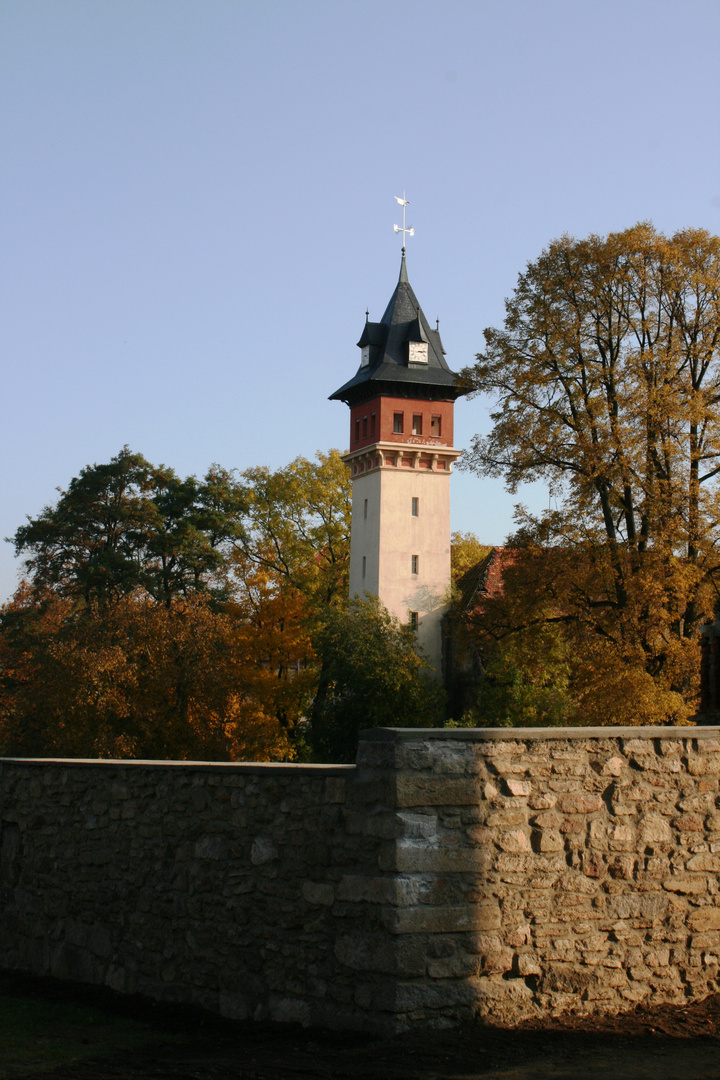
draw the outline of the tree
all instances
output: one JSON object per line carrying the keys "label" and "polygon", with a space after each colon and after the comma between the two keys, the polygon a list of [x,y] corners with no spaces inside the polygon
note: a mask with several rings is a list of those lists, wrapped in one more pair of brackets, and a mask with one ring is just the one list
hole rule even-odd
{"label": "tree", "polygon": [[379,726],[427,727],[441,722],[444,695],[430,673],[429,665],[417,655],[414,632],[389,613],[376,598],[353,598],[348,609],[330,609],[315,639],[315,648],[323,663],[311,723],[310,740],[315,761],[355,761],[359,730]]}
{"label": "tree", "polygon": [[249,495],[244,538],[241,542],[244,557],[265,570],[280,585],[297,590],[318,608],[344,600],[347,594],[348,580],[351,503],[351,486],[348,470],[336,450],[325,454],[318,452],[315,463],[301,457],[274,473],[266,468],[251,468],[241,475]]}
{"label": "tree", "polygon": [[469,532],[463,533],[458,531],[451,534],[451,568],[453,585],[468,570],[482,560],[491,550],[491,546],[482,544],[474,534]]}
{"label": "tree", "polygon": [[[490,436],[475,439],[467,464],[482,475],[504,475],[510,490],[527,481],[545,479],[557,506],[536,518],[521,512],[519,534],[512,543],[520,549],[556,550],[553,603],[541,621],[574,626],[582,634],[587,660],[585,686],[603,686],[590,677],[592,657],[598,670],[634,671],[647,696],[648,685],[671,695],[664,706],[667,719],[677,714],[677,695],[693,693],[690,650],[700,622],[712,613],[719,573],[717,520],[720,507],[720,240],[701,230],[687,230],[667,239],[645,223],[621,233],[579,241],[566,237],[554,242],[521,276],[506,309],[505,328],[485,331],[486,348],[466,374],[476,393],[490,393],[497,399]],[[525,632],[531,623],[527,613],[520,622]]]}
{"label": "tree", "polygon": [[171,607],[156,603],[143,591],[122,597],[111,606],[48,594],[40,604],[31,589],[21,587],[13,601],[0,611],[0,752],[25,756],[135,757],[160,759],[261,760],[292,756],[292,748],[267,702],[266,682],[273,679],[259,662],[254,629],[212,606],[209,596],[199,593],[175,600]]}
{"label": "tree", "polygon": [[169,605],[174,597],[219,586],[227,548],[242,535],[241,517],[247,502],[244,488],[226,471],[214,466],[202,482],[193,477],[182,480],[170,468],[152,466],[145,458],[125,448],[107,464],[86,466],[61,494],[55,506],[46,507],[39,516],[18,529],[13,539],[16,554],[24,557],[35,591],[109,604],[141,587],[157,600]]}

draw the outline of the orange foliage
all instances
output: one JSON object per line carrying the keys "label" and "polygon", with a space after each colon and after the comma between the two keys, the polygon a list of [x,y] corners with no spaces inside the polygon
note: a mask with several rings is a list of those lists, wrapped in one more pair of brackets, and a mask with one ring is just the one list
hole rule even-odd
{"label": "orange foliage", "polygon": [[0,744],[5,754],[123,757],[166,759],[267,760],[292,757],[292,749],[266,688],[274,676],[261,659],[264,643],[253,625],[235,612],[214,610],[207,598],[198,595],[175,601],[171,607],[153,603],[145,593],[132,594],[108,609],[48,596],[38,605],[23,588],[2,612],[3,631],[0,637]]}

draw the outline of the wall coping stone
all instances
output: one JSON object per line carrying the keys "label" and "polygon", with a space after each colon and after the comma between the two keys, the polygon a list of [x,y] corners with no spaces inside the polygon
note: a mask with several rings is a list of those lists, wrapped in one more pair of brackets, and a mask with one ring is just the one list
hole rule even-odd
{"label": "wall coping stone", "polygon": [[133,768],[138,767],[175,770],[204,771],[266,775],[274,771],[281,772],[290,772],[294,775],[345,775],[356,770],[356,764],[316,764],[273,762],[240,762],[234,763],[220,762],[178,761],[127,759],[40,758],[0,757],[0,766],[7,764],[36,766],[59,765],[66,767],[86,767],[111,766],[115,768]]}
{"label": "wall coping stone", "polygon": [[489,741],[519,741],[556,739],[560,740],[583,739],[633,738],[638,739],[718,738],[720,734],[720,725],[695,726],[684,725],[680,726],[637,726],[551,727],[515,728],[511,727],[495,728],[378,728],[361,731],[361,741],[396,742],[427,740],[482,742]]}

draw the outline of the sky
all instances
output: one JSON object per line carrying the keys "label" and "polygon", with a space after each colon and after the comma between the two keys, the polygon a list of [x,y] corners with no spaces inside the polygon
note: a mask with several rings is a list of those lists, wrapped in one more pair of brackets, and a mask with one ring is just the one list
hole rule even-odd
{"label": "sky", "polygon": [[[212,463],[235,469],[283,466],[298,456],[348,445],[348,409],[327,397],[356,372],[366,308],[379,321],[398,277],[401,244],[392,227],[403,220],[393,196],[408,193],[408,277],[430,323],[438,317],[449,366],[459,371],[483,348],[483,328],[502,325],[504,305],[524,267],[561,234],[606,234],[649,219],[665,234],[689,226],[720,232],[720,2],[709,0],[77,0],[0,0],[0,602],[13,593],[21,567],[5,537],[52,502],[86,464],[107,462],[126,444],[153,462],[201,477]],[[502,484],[455,470],[451,480],[452,527],[498,545],[513,528],[513,507],[519,499],[537,506],[548,496],[539,486],[512,496]],[[456,403],[455,443],[460,449],[489,427],[492,402],[478,398]]]}

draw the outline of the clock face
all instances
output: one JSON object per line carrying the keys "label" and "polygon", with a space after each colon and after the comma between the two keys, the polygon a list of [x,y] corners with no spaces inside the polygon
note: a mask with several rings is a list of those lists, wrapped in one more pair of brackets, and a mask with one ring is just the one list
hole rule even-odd
{"label": "clock face", "polygon": [[408,359],[410,363],[422,363],[427,364],[428,360],[428,346],[426,342],[409,342],[409,348]]}
{"label": "clock face", "polygon": [[368,366],[369,362],[369,345],[362,346],[361,355],[361,366]]}

